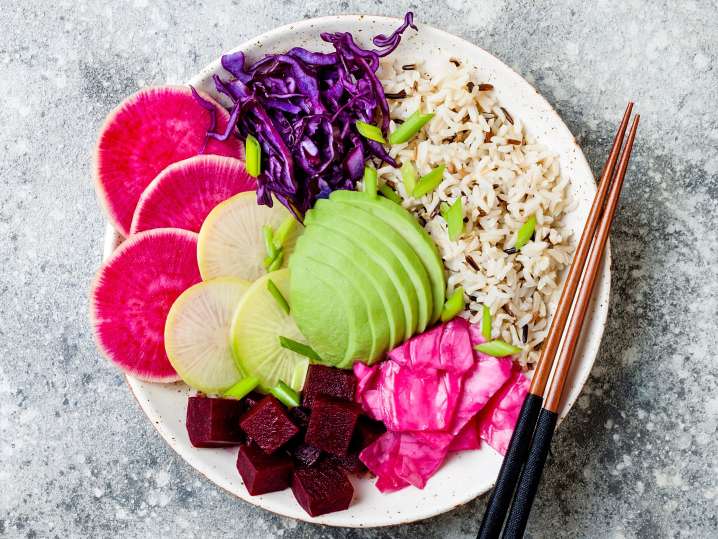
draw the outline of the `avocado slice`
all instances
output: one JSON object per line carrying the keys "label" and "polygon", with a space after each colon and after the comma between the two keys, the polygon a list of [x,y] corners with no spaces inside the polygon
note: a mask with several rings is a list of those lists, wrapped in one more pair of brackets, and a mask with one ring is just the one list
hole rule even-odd
{"label": "avocado slice", "polygon": [[[289,263],[290,273],[290,306],[295,322],[310,344],[321,357],[336,366],[350,367],[355,358],[367,358],[372,348],[374,337],[369,321],[369,308],[364,296],[358,287],[340,272],[319,258],[312,240],[306,233],[307,228],[297,243]],[[332,302],[339,302],[343,307],[343,314],[334,319],[339,309],[331,307]],[[341,336],[347,334],[346,346],[342,346],[341,340],[335,340],[334,334]],[[320,285],[314,284],[315,279],[321,281]]]}
{"label": "avocado slice", "polygon": [[330,200],[350,204],[376,216],[380,218],[402,236],[408,242],[424,265],[430,281],[433,298],[433,310],[430,322],[436,322],[439,318],[444,304],[446,285],[443,264],[438,249],[428,234],[419,224],[413,216],[399,205],[381,196],[372,196],[363,192],[336,190],[330,196]]}
{"label": "avocado slice", "polygon": [[[382,265],[383,270],[394,277],[398,291],[404,292],[397,297],[402,301],[406,321],[404,334],[402,340],[409,339],[414,333],[423,331],[427,326],[431,312],[431,291],[428,276],[421,262],[404,239],[379,218],[356,207],[340,202],[328,200],[316,202],[315,210],[320,218],[330,226],[342,231],[346,235],[360,237],[363,245],[372,250],[374,260]],[[330,222],[328,215],[333,216]]]}
{"label": "avocado slice", "polygon": [[304,253],[333,268],[342,276],[344,280],[351,283],[357,292],[363,299],[366,306],[369,325],[372,336],[371,345],[366,356],[360,356],[359,359],[369,364],[384,356],[390,345],[390,335],[394,329],[388,318],[384,298],[375,284],[371,272],[366,271],[368,260],[365,254],[355,248],[343,238],[337,235],[330,229],[326,229],[320,225],[318,215],[313,215],[308,223],[305,219],[306,226],[305,231],[306,242],[311,244],[311,249]]}
{"label": "avocado slice", "polygon": [[[389,342],[386,349],[391,349],[407,338],[407,330],[410,335],[417,319],[418,302],[413,287],[407,287],[411,280],[397,257],[370,232],[344,219],[333,203],[326,204],[322,201],[316,205],[309,223],[312,229],[318,230],[340,252],[363,270],[381,297],[389,327]],[[411,326],[407,325],[407,315],[404,310],[408,313]]]}

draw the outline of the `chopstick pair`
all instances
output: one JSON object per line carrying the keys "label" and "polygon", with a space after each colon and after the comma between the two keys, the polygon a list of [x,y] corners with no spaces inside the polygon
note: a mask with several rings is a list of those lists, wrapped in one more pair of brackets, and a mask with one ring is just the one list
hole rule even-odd
{"label": "chopstick pair", "polygon": [[[588,307],[628,166],[640,116],[635,115],[623,152],[621,148],[634,103],[629,102],[615,138],[608,158],[601,175],[599,186],[573,259],[552,323],[527,395],[521,410],[494,489],[488,503],[477,538],[482,539],[496,539],[504,527],[502,538],[517,538],[523,536],[548,453],[557,421],[561,397]],[[556,364],[550,386],[547,385],[555,362]],[[554,361],[562,341],[558,362]],[[613,174],[618,160],[618,170]]]}

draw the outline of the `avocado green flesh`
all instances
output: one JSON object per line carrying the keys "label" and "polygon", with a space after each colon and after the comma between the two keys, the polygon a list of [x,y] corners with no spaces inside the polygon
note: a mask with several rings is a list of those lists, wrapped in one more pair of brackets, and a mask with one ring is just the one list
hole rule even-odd
{"label": "avocado green flesh", "polygon": [[[348,317],[348,308],[343,297],[328,283],[317,274],[312,267],[298,260],[293,255],[290,259],[289,267],[290,275],[290,311],[301,333],[307,339],[308,343],[326,363],[334,365],[346,359],[353,326]],[[316,319],[312,313],[321,310],[326,318]],[[332,324],[321,324],[322,319],[332,319]]]}
{"label": "avocado green flesh", "polygon": [[[293,281],[303,293],[297,304],[290,303],[295,321],[302,332],[322,358],[337,366],[351,366],[353,359],[367,359],[374,339],[369,320],[367,302],[356,286],[335,269],[309,254],[313,250],[306,227],[300,244],[299,241],[290,260],[290,273],[293,267],[303,272],[299,278],[291,277]],[[332,327],[339,331],[342,325],[349,328],[348,345],[342,355],[342,349],[326,337],[331,334]],[[345,307],[344,322],[331,316],[326,304],[341,300]],[[306,285],[313,281],[315,276],[330,287]],[[290,293],[293,298],[296,290],[292,289]]]}
{"label": "avocado green flesh", "polygon": [[374,363],[376,359],[383,356],[389,347],[393,327],[388,318],[384,300],[371,275],[367,270],[367,259],[358,249],[354,248],[341,237],[333,233],[331,229],[324,229],[315,218],[306,231],[307,242],[312,244],[311,253],[312,257],[333,268],[343,279],[337,286],[345,286],[346,282],[350,283],[363,299],[367,309],[367,315],[372,336],[370,348],[367,355],[359,358],[370,364]]}
{"label": "avocado green flesh", "polygon": [[381,243],[376,244],[373,237],[360,227],[354,227],[333,211],[332,204],[313,210],[317,212],[311,222],[312,228],[318,231],[341,253],[363,270],[368,279],[376,289],[380,296],[389,326],[389,336],[388,349],[393,348],[406,338],[407,326],[405,308],[413,321],[417,316],[411,311],[413,305],[418,309],[418,303],[415,297],[409,298],[415,294],[412,288],[405,288],[405,283],[409,282],[408,276],[392,252]]}
{"label": "avocado green flesh", "polygon": [[395,268],[403,267],[409,279],[403,281],[405,288],[414,291],[418,304],[418,310],[413,310],[413,318],[417,324],[407,324],[407,340],[415,333],[424,331],[429,324],[433,307],[431,285],[426,270],[417,255],[406,240],[380,218],[361,207],[335,201],[330,201],[319,208],[330,207],[346,221],[350,223],[353,230],[361,229],[372,238],[370,243],[377,244],[382,244],[394,254],[394,258],[399,259],[399,265],[394,264]]}
{"label": "avocado green flesh", "polygon": [[330,196],[330,200],[349,204],[362,209],[378,217],[400,234],[412,248],[425,267],[430,281],[433,298],[433,307],[431,322],[435,322],[439,319],[445,299],[445,291],[446,285],[442,260],[436,247],[428,234],[408,212],[397,204],[381,196],[370,196],[365,193],[345,190],[336,190]]}

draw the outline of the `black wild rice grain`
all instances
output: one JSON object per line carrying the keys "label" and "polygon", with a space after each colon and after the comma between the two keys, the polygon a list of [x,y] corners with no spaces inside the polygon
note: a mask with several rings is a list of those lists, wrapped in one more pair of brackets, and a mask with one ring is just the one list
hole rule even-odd
{"label": "black wild rice grain", "polygon": [[410,70],[414,70],[416,69],[416,65],[414,64],[407,64],[402,66],[402,70],[408,71]]}
{"label": "black wild rice grain", "polygon": [[468,92],[472,92],[475,85],[474,83],[470,81],[470,82],[467,83],[466,87]]}
{"label": "black wild rice grain", "polygon": [[493,90],[494,86],[492,84],[484,83],[479,85],[479,91],[486,91]]}
{"label": "black wild rice grain", "polygon": [[517,250],[515,247],[511,247],[507,249],[504,249],[504,252],[509,255],[514,254],[518,251]]}
{"label": "black wild rice grain", "polygon": [[475,271],[479,271],[479,267],[478,266],[471,256],[466,256],[465,258],[468,265],[472,267]]}
{"label": "black wild rice grain", "polygon": [[460,67],[461,64],[460,61],[454,58],[451,58],[449,61],[457,67]]}
{"label": "black wild rice grain", "polygon": [[392,93],[385,93],[385,97],[388,99],[402,99],[406,97],[407,97],[407,93],[403,88],[400,92]]}
{"label": "black wild rice grain", "polygon": [[527,343],[528,337],[528,331],[529,329],[528,324],[525,324],[522,328],[522,341],[525,345]]}
{"label": "black wild rice grain", "polygon": [[513,125],[514,123],[513,119],[509,112],[503,107],[500,107],[506,117],[506,119],[509,123]]}
{"label": "black wild rice grain", "polygon": [[511,139],[507,139],[507,144],[514,145],[521,145],[522,143],[522,141],[521,140]]}

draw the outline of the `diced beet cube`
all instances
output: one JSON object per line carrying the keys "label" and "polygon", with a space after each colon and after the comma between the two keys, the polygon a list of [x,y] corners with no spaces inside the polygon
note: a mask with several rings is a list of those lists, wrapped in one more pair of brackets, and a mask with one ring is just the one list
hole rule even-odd
{"label": "diced beet cube", "polygon": [[358,418],[361,412],[359,404],[320,395],[315,398],[307,430],[305,436],[305,442],[331,454],[338,455],[343,455],[347,453]]}
{"label": "diced beet cube", "polygon": [[386,432],[386,427],[381,421],[377,421],[365,415],[360,415],[358,419],[350,449],[354,451],[359,452],[371,444],[384,433]]}
{"label": "diced beet cube", "polygon": [[327,461],[323,461],[318,465],[311,468],[297,468],[294,472],[291,483],[291,487],[296,500],[310,516],[317,516],[336,511],[344,510],[348,508],[352,501],[354,490],[352,485],[345,473],[335,465]]}
{"label": "diced beet cube", "polygon": [[346,370],[320,365],[310,365],[307,374],[302,392],[303,404],[306,407],[311,408],[316,397],[320,395],[324,395],[350,401],[354,400],[356,388],[356,378],[351,370]]}
{"label": "diced beet cube", "polygon": [[239,450],[237,461],[237,468],[249,493],[253,496],[283,490],[289,486],[293,467],[292,459],[285,454],[269,455],[255,445],[243,444]]}
{"label": "diced beet cube", "polygon": [[299,432],[299,428],[292,422],[284,407],[275,397],[268,395],[252,407],[242,418],[240,424],[243,431],[263,450],[268,454],[272,454],[285,444]]}
{"label": "diced beet cube", "polygon": [[291,452],[292,455],[297,464],[304,467],[310,467],[315,465],[321,457],[321,450],[311,445],[305,443],[301,443],[295,448]]}
{"label": "diced beet cube", "polygon": [[328,460],[347,472],[354,474],[359,474],[366,471],[366,466],[360,461],[358,453],[351,452],[341,456],[332,455],[328,457]]}
{"label": "diced beet cube", "polygon": [[309,409],[302,406],[297,406],[289,409],[289,415],[290,417],[300,430],[306,430],[309,422],[310,413]]}
{"label": "diced beet cube", "polygon": [[234,399],[210,398],[203,396],[193,396],[188,399],[186,426],[190,441],[194,447],[223,447],[237,445],[246,439],[239,427],[239,420],[245,408],[240,401]]}

